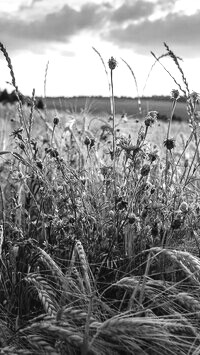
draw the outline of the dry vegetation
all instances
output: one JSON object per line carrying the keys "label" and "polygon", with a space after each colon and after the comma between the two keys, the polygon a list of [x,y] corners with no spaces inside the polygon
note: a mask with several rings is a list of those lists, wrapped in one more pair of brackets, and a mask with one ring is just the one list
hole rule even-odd
{"label": "dry vegetation", "polygon": [[103,62],[108,76],[111,95],[111,117],[90,115],[85,109],[80,115],[62,113],[59,117],[46,110],[42,114],[35,106],[35,93],[29,98],[30,107],[22,106],[10,58],[4,46],[0,45],[11,73],[12,84],[19,98],[17,106],[1,106],[0,201],[0,354],[58,354],[105,355],[124,354],[150,355],[159,354],[200,355],[200,244],[199,147],[200,139],[197,106],[199,98],[196,93],[191,93],[177,58],[166,45],[167,54],[174,60],[182,76],[184,89],[176,83],[187,99],[188,125],[173,124],[172,119],[179,96],[178,90],[172,90],[171,114],[168,124],[158,124],[156,107],[144,116],[140,113],[142,124],[133,120],[126,122],[116,115],[112,79],[116,69],[116,62],[112,57],[107,65]]}

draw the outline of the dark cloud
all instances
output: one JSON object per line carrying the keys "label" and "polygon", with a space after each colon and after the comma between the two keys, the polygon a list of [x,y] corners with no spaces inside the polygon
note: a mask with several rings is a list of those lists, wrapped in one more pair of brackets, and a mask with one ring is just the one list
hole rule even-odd
{"label": "dark cloud", "polygon": [[34,46],[34,43],[47,44],[50,42],[66,42],[74,35],[83,30],[95,30],[102,22],[104,17],[103,14],[104,10],[101,6],[90,3],[81,6],[80,11],[74,9],[70,6],[66,5],[57,12],[51,13],[37,20],[31,21],[23,20],[19,18],[7,17],[0,17],[0,40],[11,49],[21,49],[25,46],[29,47]]}
{"label": "dark cloud", "polygon": [[143,1],[141,0],[137,0],[131,4],[127,4],[126,2],[120,7],[114,11],[110,20],[115,22],[120,23],[124,22],[128,20],[136,20],[147,17],[153,13],[155,8],[155,3]]}
{"label": "dark cloud", "polygon": [[146,20],[137,24],[135,23],[130,24],[124,28],[123,27],[111,28],[109,32],[103,37],[121,46],[132,48],[138,52],[143,53],[147,53],[151,50],[154,50],[162,48],[162,43],[167,42],[177,48],[181,49],[182,55],[189,57],[190,56],[200,55],[199,37],[200,29],[200,12],[198,12],[193,15],[189,16],[182,13],[180,14],[169,14],[165,17],[154,21]]}
{"label": "dark cloud", "polygon": [[[60,9],[51,13],[41,15],[35,20],[30,20],[30,12],[25,21],[19,17],[10,16],[0,13],[0,41],[10,50],[21,50],[28,49],[34,51],[40,49],[42,51],[49,46],[59,43],[67,43],[74,36],[83,31],[98,32],[102,39],[118,44],[121,47],[132,48],[139,53],[148,54],[150,50],[159,51],[163,49],[162,43],[165,41],[176,50],[176,48],[181,49],[177,54],[184,57],[200,55],[199,37],[200,29],[200,11],[190,16],[183,13],[172,13],[171,11],[176,0],[169,0],[168,15],[150,22],[149,17],[151,14],[156,13],[157,7],[162,8],[167,3],[163,0],[152,1],[142,0],[131,1],[126,1],[119,7],[115,9],[113,5],[106,1],[101,4],[87,3],[77,10],[66,4]],[[41,0],[33,0],[36,2]]]}

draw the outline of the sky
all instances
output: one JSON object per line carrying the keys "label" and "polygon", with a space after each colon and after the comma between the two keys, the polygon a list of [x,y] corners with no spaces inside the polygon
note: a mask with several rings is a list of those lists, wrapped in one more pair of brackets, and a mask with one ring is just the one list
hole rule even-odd
{"label": "sky", "polygon": [[[166,42],[171,50],[180,58],[180,64],[188,81],[190,90],[200,92],[200,44],[199,40],[200,26],[200,0],[90,0],[0,0],[0,41],[6,47],[12,62],[18,87],[21,92],[30,96],[34,87],[37,96],[44,96],[44,80],[46,72],[46,96],[83,96],[109,95],[108,79],[101,61],[93,47],[99,52],[106,66],[109,75],[108,60],[112,55],[117,61],[118,65],[113,72],[114,92],[115,96],[138,96],[133,76],[123,59],[129,64],[136,78],[140,96],[157,95],[169,95],[172,89],[177,89],[175,82],[157,61],[147,81],[148,74],[155,60],[151,52],[158,56],[165,54],[166,50],[163,43]],[[13,89],[7,82],[11,81],[10,74],[5,59],[1,52],[0,57],[0,89]],[[184,87],[180,73],[171,58],[165,57],[160,61],[176,80]],[[46,70],[49,61],[48,70]]]}

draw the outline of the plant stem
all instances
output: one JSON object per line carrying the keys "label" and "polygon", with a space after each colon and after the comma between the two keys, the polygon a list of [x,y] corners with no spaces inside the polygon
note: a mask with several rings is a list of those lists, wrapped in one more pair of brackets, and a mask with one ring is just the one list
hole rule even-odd
{"label": "plant stem", "polygon": [[[169,120],[167,134],[167,141],[169,138],[170,134],[170,130],[173,117],[177,101],[178,100],[174,99],[172,104],[172,108]],[[166,149],[166,162],[165,177],[165,183],[167,186],[167,174],[169,157],[168,153],[168,149]]]}

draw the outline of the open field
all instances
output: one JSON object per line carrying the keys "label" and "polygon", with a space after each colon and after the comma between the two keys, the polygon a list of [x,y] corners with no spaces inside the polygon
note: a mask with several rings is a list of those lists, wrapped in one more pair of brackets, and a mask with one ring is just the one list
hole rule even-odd
{"label": "open field", "polygon": [[[48,109],[53,109],[59,111],[68,111],[75,112],[79,113],[81,110],[85,110],[91,113],[92,112],[95,114],[110,114],[110,99],[105,97],[106,98],[92,97],[75,97],[73,98],[46,98],[46,104]],[[171,100],[158,100],[151,98],[141,98],[141,107],[144,116],[148,111],[157,110],[161,116],[162,115],[169,117],[171,108]],[[125,113],[129,116],[133,117],[137,117],[139,112],[138,107],[138,103],[137,99],[125,98],[115,98],[116,113],[120,115]],[[177,102],[176,112],[175,114],[178,119],[181,120],[187,121],[188,117],[186,106],[185,102]]]}
{"label": "open field", "polygon": [[[200,355],[199,321],[200,301],[200,188],[199,180],[200,154],[199,148],[200,140],[198,105],[199,96],[195,93],[189,93],[185,104],[178,104],[179,92],[173,89],[170,103],[144,103],[142,113],[138,114],[135,101],[123,101],[114,103],[115,96],[111,95],[111,108],[102,100],[96,110],[88,103],[67,101],[48,102],[46,110],[36,110],[34,96],[26,106],[21,103],[20,96],[17,105],[0,105],[0,274],[0,354],[47,355],[133,355]],[[19,97],[11,62],[5,48],[0,46],[11,72],[12,83]],[[188,111],[187,119],[180,123],[173,121],[174,115],[182,115]],[[168,118],[167,122],[160,121],[157,111],[162,111]],[[115,68],[115,60],[111,58],[109,64],[110,74]]]}

